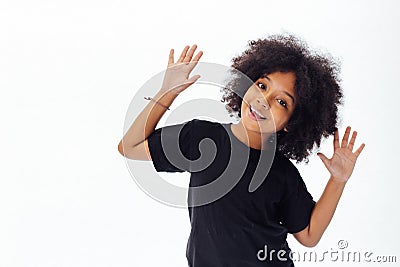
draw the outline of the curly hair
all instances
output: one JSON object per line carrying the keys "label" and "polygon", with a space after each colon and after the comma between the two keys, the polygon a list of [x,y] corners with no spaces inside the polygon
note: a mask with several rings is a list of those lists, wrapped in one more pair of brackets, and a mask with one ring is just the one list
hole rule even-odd
{"label": "curly hair", "polygon": [[226,102],[225,106],[229,113],[240,117],[242,100],[245,93],[257,79],[274,72],[294,72],[296,79],[294,87],[296,100],[296,104],[293,114],[289,120],[286,128],[288,132],[281,130],[277,133],[277,150],[284,154],[287,158],[294,160],[298,163],[304,161],[308,164],[308,158],[315,144],[318,149],[321,143],[322,137],[326,138],[334,134],[338,120],[338,107],[342,102],[343,95],[338,75],[340,71],[340,65],[329,55],[322,55],[309,50],[308,46],[300,39],[292,35],[281,35],[270,35],[264,39],[252,40],[248,42],[248,48],[240,55],[232,59],[232,68],[246,75],[250,80],[246,81],[239,77],[233,77],[222,90],[223,92],[222,102]]}

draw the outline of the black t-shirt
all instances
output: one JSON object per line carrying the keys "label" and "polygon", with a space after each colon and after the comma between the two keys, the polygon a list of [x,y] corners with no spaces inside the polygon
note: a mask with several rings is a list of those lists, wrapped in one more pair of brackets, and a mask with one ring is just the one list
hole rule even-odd
{"label": "black t-shirt", "polygon": [[[297,169],[290,160],[277,151],[273,155],[269,165],[264,167],[267,171],[262,182],[255,191],[249,192],[249,183],[254,177],[255,170],[263,166],[259,160],[261,151],[247,146],[234,136],[230,127],[231,123],[224,124],[196,119],[184,123],[157,128],[148,138],[149,149],[155,169],[159,172],[190,172],[189,192],[188,199],[191,230],[187,245],[186,256],[190,267],[214,267],[293,266],[290,256],[290,249],[286,241],[287,233],[295,233],[301,231],[308,225],[315,202],[309,193]],[[215,197],[211,192],[205,198],[199,192],[195,192],[194,188],[208,184],[219,178],[229,168],[234,170],[224,176],[235,181],[231,190],[227,193],[214,201],[196,207],[192,203],[199,203],[205,199]],[[231,166],[240,166],[238,170]],[[230,160],[233,164],[229,165]]]}

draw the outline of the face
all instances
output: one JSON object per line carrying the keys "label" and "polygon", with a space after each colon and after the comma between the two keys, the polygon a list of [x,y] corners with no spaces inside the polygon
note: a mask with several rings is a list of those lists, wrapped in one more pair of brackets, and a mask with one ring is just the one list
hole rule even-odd
{"label": "face", "polygon": [[275,72],[258,79],[247,91],[244,96],[241,107],[241,119],[243,124],[247,131],[259,133],[270,133],[277,132],[283,129],[286,130],[285,127],[293,113],[296,103],[294,86],[295,84],[295,74],[291,72]]}

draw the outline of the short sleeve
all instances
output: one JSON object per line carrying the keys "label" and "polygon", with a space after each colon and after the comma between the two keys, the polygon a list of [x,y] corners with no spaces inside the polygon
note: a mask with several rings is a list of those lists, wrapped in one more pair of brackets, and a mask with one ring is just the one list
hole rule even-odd
{"label": "short sleeve", "polygon": [[297,169],[293,166],[295,170],[290,172],[292,177],[288,177],[287,182],[287,188],[285,196],[280,205],[281,211],[281,221],[283,226],[286,227],[289,233],[296,233],[302,230],[307,227],[310,221],[312,211],[315,205],[315,201],[311,195],[308,191],[304,182]]}
{"label": "short sleeve", "polygon": [[194,120],[193,120],[179,124],[171,125],[156,129],[153,133],[147,137],[149,149],[153,164],[157,172],[179,172],[190,171],[190,162],[193,158],[192,154],[193,138],[193,128]]}

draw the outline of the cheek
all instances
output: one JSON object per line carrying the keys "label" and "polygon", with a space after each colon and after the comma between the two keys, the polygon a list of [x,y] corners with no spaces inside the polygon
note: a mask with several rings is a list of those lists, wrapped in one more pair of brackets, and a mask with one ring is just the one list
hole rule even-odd
{"label": "cheek", "polygon": [[242,118],[245,112],[246,106],[246,105],[245,101],[243,98],[241,105],[241,110],[240,108],[241,116]]}
{"label": "cheek", "polygon": [[252,99],[256,97],[256,96],[260,94],[260,93],[256,86],[255,87],[254,85],[249,88],[248,89],[245,94],[244,93],[243,99]]}
{"label": "cheek", "polygon": [[277,128],[281,127],[282,126],[286,125],[290,118],[290,114],[288,111],[280,109],[281,110],[272,110],[271,112],[275,123]]}
{"label": "cheek", "polygon": [[242,106],[248,103],[251,98],[251,94],[247,91],[245,95],[243,97],[242,102]]}
{"label": "cheek", "polygon": [[244,96],[242,100],[241,107],[242,111],[243,110],[247,107],[249,106],[249,102],[251,102],[252,97],[251,92],[250,94],[248,90]]}

